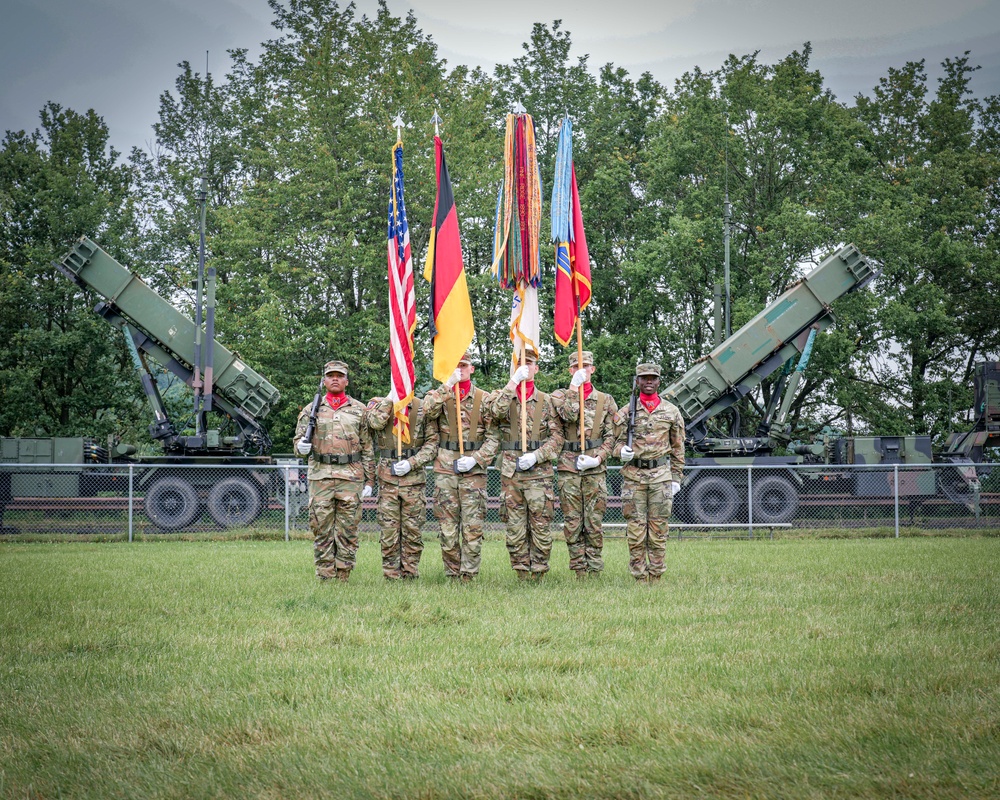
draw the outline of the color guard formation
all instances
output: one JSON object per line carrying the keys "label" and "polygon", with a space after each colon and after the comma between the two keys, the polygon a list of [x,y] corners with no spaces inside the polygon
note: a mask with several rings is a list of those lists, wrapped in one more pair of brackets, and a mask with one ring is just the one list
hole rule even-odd
{"label": "color guard formation", "polygon": [[441,384],[420,400],[414,394],[413,333],[416,323],[414,276],[404,197],[402,119],[397,117],[387,222],[391,385],[387,395],[364,404],[347,396],[349,370],[343,361],[328,361],[319,394],[299,415],[294,449],[309,460],[310,516],[317,577],[348,582],[355,563],[362,502],[379,485],[377,509],[384,576],[390,580],[418,578],[423,545],[419,526],[425,515],[425,466],[434,465],[434,502],[445,573],[450,580],[472,583],[479,573],[486,514],[487,468],[497,461],[501,476],[501,512],[511,566],[520,581],[541,581],[549,569],[557,483],[571,568],[581,580],[602,573],[602,523],[607,501],[606,464],[613,455],[621,460],[630,572],[638,582],[655,582],[663,575],[668,519],[684,468],[684,423],[678,408],[659,396],[660,365],[639,363],[628,409],[620,409],[614,398],[593,388],[594,356],[583,348],[581,314],[591,300],[590,264],[572,154],[572,123],[567,115],[561,127],[552,189],[551,220],[555,258],[554,332],[557,343],[567,347],[576,332],[577,351],[569,358],[570,385],[549,395],[535,387],[541,334],[538,295],[542,275],[540,228],[542,201],[533,119],[521,106],[507,115],[504,145],[504,178],[498,197],[491,271],[502,288],[511,290],[510,335],[513,350],[510,382],[490,394],[474,385],[475,364],[468,350],[475,334],[454,198],[436,113],[433,117],[437,190],[424,270],[430,288],[428,321],[433,343],[433,374]]}
{"label": "color guard formation", "polygon": [[355,564],[363,498],[371,496],[378,481],[378,517],[384,577],[389,580],[417,579],[423,546],[420,528],[425,512],[426,466],[435,472],[434,511],[437,518],[445,574],[451,581],[472,582],[479,572],[486,513],[486,468],[498,461],[501,475],[501,509],[511,566],[521,581],[540,581],[549,569],[556,482],[564,519],[563,534],[577,579],[599,575],[604,568],[602,522],[607,501],[606,468],[611,456],[622,461],[622,494],[631,574],[638,582],[656,582],[665,571],[664,558],[673,495],[679,491],[684,467],[684,422],[678,409],[658,394],[661,370],[658,364],[641,363],[636,366],[637,391],[629,405],[620,408],[613,397],[594,388],[595,363],[590,351],[570,355],[568,388],[546,394],[535,387],[534,378],[539,369],[537,352],[527,348],[507,385],[489,394],[473,384],[474,361],[467,351],[454,373],[436,389],[409,403],[407,446],[392,434],[393,403],[390,398],[373,398],[367,405],[348,396],[349,368],[335,359],[324,366],[323,394],[300,412],[294,440],[295,451],[308,459],[310,529],[314,539],[315,568],[318,579],[348,581]]}

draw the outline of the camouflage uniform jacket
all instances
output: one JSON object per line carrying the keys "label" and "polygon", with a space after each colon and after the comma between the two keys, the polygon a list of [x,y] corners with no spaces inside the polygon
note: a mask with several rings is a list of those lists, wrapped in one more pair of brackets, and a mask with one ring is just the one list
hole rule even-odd
{"label": "camouflage uniform jacket", "polygon": [[516,470],[517,460],[521,454],[520,422],[521,404],[514,392],[505,387],[492,393],[489,398],[489,410],[498,427],[502,451],[500,467],[502,478],[514,478],[518,483],[543,479],[551,481],[553,476],[552,463],[560,454],[564,439],[562,430],[563,426],[557,415],[551,396],[536,389],[525,405],[525,412],[527,416],[528,452],[536,452],[538,462],[532,469],[522,472]]}
{"label": "camouflage uniform jacket", "polygon": [[[684,446],[685,442],[684,421],[678,408],[671,403],[661,398],[659,406],[650,414],[637,399],[632,448],[636,457],[622,467],[622,478],[643,485],[673,480],[680,483],[685,462]],[[614,455],[620,456],[621,448],[627,444],[628,410],[627,406],[620,409],[615,416],[616,436]],[[668,459],[668,463],[651,468],[641,468],[636,462],[641,460]]]}
{"label": "camouflage uniform jacket", "polygon": [[[615,429],[614,418],[618,409],[616,401],[610,395],[594,390],[584,402],[585,449],[583,453],[600,459],[601,463],[598,467],[587,470],[585,474],[597,474],[606,472],[606,461],[611,456],[615,442]],[[581,454],[579,440],[579,392],[573,388],[556,390],[551,397],[557,413],[563,424],[565,441],[557,463],[557,469],[562,472],[577,472],[575,464],[577,456]],[[600,404],[601,419],[594,421]]]}
{"label": "camouflage uniform jacket", "polygon": [[425,466],[432,462],[438,451],[438,433],[436,424],[428,424],[425,408],[419,399],[414,398],[409,411],[409,423],[410,443],[403,443],[403,458],[411,464],[411,471],[404,476],[393,476],[390,466],[398,460],[395,436],[392,423],[394,417],[392,400],[384,399],[379,403],[369,406],[367,413],[367,422],[372,431],[377,462],[377,473],[380,484],[390,484],[402,486],[426,484]]}
{"label": "camouflage uniform jacket", "polygon": [[[461,421],[466,455],[474,458],[477,465],[464,475],[481,475],[486,473],[486,467],[493,462],[499,449],[499,442],[496,428],[487,408],[488,394],[473,384],[461,403]],[[442,385],[438,389],[430,391],[423,399],[428,428],[436,427],[438,438],[438,449],[433,469],[435,473],[454,474],[454,461],[460,456],[455,416],[456,403],[453,390],[449,390]]]}
{"label": "camouflage uniform jacket", "polygon": [[[332,479],[356,481],[374,485],[374,456],[370,432],[365,419],[365,404],[352,398],[338,409],[332,409],[324,396],[317,414],[317,425],[312,439],[313,447],[308,460],[310,481]],[[301,409],[297,422],[294,441],[299,442],[308,426],[311,403]],[[323,455],[346,461],[348,457],[354,457],[350,463],[323,463]]]}

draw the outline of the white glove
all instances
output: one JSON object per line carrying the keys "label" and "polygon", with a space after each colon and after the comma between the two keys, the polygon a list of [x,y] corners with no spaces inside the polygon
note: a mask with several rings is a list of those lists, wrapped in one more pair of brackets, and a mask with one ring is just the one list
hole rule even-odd
{"label": "white glove", "polygon": [[518,468],[522,471],[528,470],[535,466],[537,462],[537,456],[533,451],[519,457],[517,461]]}
{"label": "white glove", "polygon": [[449,378],[444,383],[445,387],[450,390],[457,384],[461,381],[461,368],[456,368]]}
{"label": "white glove", "polygon": [[586,368],[582,368],[574,372],[569,386],[575,390],[587,382],[589,377]]}
{"label": "white glove", "polygon": [[580,471],[593,468],[600,465],[600,459],[589,455],[582,454],[576,458],[576,469]]}
{"label": "white glove", "polygon": [[631,461],[634,457],[634,451],[631,447],[623,446],[620,455],[620,459],[623,463],[627,463]]}
{"label": "white glove", "polygon": [[529,367],[526,365],[522,365],[516,369],[511,378],[511,381],[516,384],[529,380],[531,375]]}
{"label": "white glove", "polygon": [[298,453],[304,456],[309,454],[313,447],[312,443],[304,439],[300,439],[296,445],[296,449]]}
{"label": "white glove", "polygon": [[456,468],[459,473],[464,473],[469,471],[476,466],[476,462],[474,458],[470,456],[463,456],[456,460],[455,465]]}
{"label": "white glove", "polygon": [[372,496],[373,492],[373,487],[369,485],[365,485],[362,494],[362,498],[368,498]]}
{"label": "white glove", "polygon": [[675,496],[679,492],[681,488],[681,484],[676,481],[671,481],[671,497]]}
{"label": "white glove", "polygon": [[394,476],[401,477],[407,475],[411,470],[411,465],[409,461],[404,459],[391,465],[391,471]]}

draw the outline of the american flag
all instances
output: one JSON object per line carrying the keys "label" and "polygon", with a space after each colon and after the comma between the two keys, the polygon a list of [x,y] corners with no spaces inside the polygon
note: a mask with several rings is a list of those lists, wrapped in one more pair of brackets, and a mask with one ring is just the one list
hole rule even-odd
{"label": "american flag", "polygon": [[408,407],[414,395],[413,334],[416,324],[414,281],[409,234],[404,202],[403,145],[398,141],[393,150],[393,177],[388,208],[388,279],[389,291],[391,387],[389,397],[393,402],[395,415],[394,430],[400,430],[402,441],[409,442]]}

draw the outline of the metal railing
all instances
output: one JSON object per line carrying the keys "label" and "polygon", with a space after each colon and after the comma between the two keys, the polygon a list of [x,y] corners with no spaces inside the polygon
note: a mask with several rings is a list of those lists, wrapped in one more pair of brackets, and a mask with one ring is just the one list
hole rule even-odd
{"label": "metal railing", "polygon": [[[859,530],[876,529],[899,536],[901,529],[942,530],[1000,529],[1000,470],[986,464],[716,466],[686,468],[682,490],[674,500],[671,519],[676,537],[687,536],[692,529],[750,536],[776,527],[802,531],[832,529]],[[289,537],[308,533],[308,483],[305,466],[177,466],[126,464],[95,465],[1,464],[0,469],[0,532],[6,535],[25,533],[88,533],[140,535],[173,532],[249,531]],[[607,472],[608,497],[605,521],[610,536],[624,526],[621,473],[617,466]],[[487,483],[487,530],[501,536],[499,471],[490,468]],[[434,473],[427,470],[425,535],[435,536],[438,524],[433,515]],[[376,496],[364,501],[361,534],[377,535]],[[554,524],[562,524],[557,502]]]}

